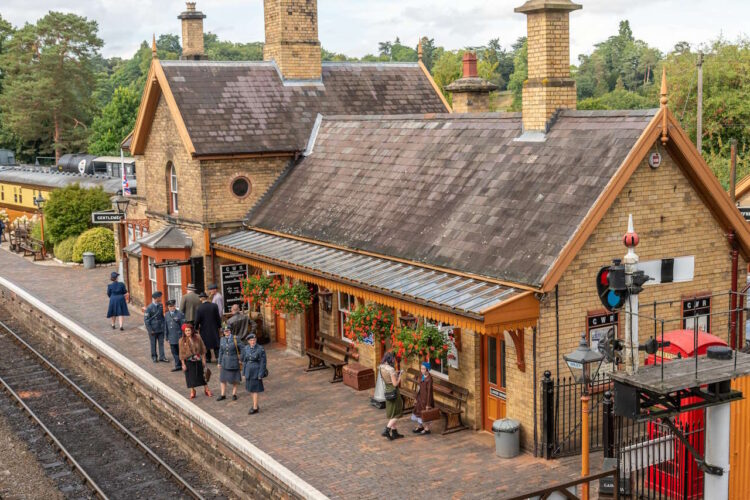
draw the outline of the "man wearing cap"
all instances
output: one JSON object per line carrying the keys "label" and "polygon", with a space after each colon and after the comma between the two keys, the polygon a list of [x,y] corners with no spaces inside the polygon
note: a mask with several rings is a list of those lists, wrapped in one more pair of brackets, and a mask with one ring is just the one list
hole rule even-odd
{"label": "man wearing cap", "polygon": [[[168,362],[168,360],[165,356],[164,347],[165,320],[163,311],[162,300],[162,292],[157,291],[152,294],[152,303],[144,310],[144,323],[148,332],[150,341],[152,362],[156,363],[157,361]],[[158,345],[159,356],[157,359],[157,343]]]}
{"label": "man wearing cap", "polygon": [[194,324],[196,310],[200,306],[201,302],[196,290],[195,284],[187,284],[187,293],[182,297],[179,309],[185,316],[185,320],[187,323]]}
{"label": "man wearing cap", "polygon": [[212,303],[216,304],[219,310],[220,314],[224,314],[225,309],[224,308],[224,299],[222,295],[218,290],[217,284],[210,284],[208,288],[208,292]]}
{"label": "man wearing cap", "polygon": [[218,358],[219,340],[219,332],[222,323],[221,316],[217,305],[209,301],[207,294],[201,293],[199,296],[201,304],[196,311],[194,325],[204,343],[206,350],[206,361],[211,363],[212,353]]}
{"label": "man wearing cap", "polygon": [[175,372],[181,370],[181,364],[179,356],[179,342],[182,335],[182,327],[185,322],[185,315],[180,311],[176,309],[176,301],[171,299],[167,301],[168,312],[165,315],[165,336],[168,343],[169,343],[174,362],[174,368],[170,371]]}

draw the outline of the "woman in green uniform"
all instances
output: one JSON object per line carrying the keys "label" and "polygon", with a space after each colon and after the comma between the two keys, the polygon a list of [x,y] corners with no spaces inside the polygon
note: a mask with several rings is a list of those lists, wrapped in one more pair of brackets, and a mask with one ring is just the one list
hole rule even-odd
{"label": "woman in green uniform", "polygon": [[390,440],[405,437],[398,432],[396,427],[397,421],[402,415],[403,409],[403,402],[399,389],[402,371],[397,372],[395,368],[395,358],[393,352],[386,352],[380,366],[380,373],[385,385],[386,413],[388,419],[388,423],[382,434]]}

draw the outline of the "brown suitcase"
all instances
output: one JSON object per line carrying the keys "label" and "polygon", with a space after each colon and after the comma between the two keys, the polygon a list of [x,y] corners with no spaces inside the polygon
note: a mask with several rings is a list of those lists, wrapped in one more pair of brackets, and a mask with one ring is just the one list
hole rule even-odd
{"label": "brown suitcase", "polygon": [[343,380],[344,384],[353,388],[358,391],[370,389],[375,386],[375,375],[373,369],[364,366],[358,363],[349,363],[343,367]]}
{"label": "brown suitcase", "polygon": [[440,419],[440,410],[437,408],[433,408],[427,409],[421,411],[421,417],[423,422],[430,422],[435,421]]}

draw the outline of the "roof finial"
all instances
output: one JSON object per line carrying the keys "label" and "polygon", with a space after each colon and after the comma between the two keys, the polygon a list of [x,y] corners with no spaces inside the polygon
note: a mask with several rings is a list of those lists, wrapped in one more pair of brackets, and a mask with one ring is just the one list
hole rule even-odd
{"label": "roof finial", "polygon": [[154,59],[158,59],[156,42],[155,33],[153,34],[152,45],[152,56]]}
{"label": "roof finial", "polygon": [[667,111],[668,98],[667,93],[667,87],[666,66],[663,66],[661,89],[660,94],[661,94],[660,103],[662,110],[662,134],[661,138],[662,144],[666,145],[668,141]]}
{"label": "roof finial", "polygon": [[418,51],[418,61],[421,62],[422,62],[423,58],[423,49],[422,42],[423,38],[421,36],[419,39],[418,48],[417,53]]}

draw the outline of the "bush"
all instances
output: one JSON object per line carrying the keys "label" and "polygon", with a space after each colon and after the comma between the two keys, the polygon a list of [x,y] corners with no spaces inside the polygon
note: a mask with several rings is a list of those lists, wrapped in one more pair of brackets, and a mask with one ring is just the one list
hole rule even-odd
{"label": "bush", "polygon": [[83,232],[76,241],[73,249],[72,260],[79,263],[82,262],[82,254],[85,252],[94,252],[96,263],[102,263],[113,262],[115,259],[115,250],[114,235],[112,231],[103,227],[99,227]]}
{"label": "bush", "polygon": [[108,195],[100,188],[86,189],[75,184],[70,186],[52,191],[44,208],[45,218],[45,229],[51,243],[58,243],[72,236],[77,236],[92,227],[91,218],[92,212],[112,209],[111,202]]}
{"label": "bush", "polygon": [[[31,231],[31,237],[40,241],[43,240],[42,236],[41,223],[35,215],[31,221],[30,225]],[[49,239],[47,236],[46,232],[44,240],[46,250],[48,251],[52,250],[53,247]]]}
{"label": "bush", "polygon": [[66,239],[62,241],[54,246],[54,254],[56,258],[64,262],[71,262],[72,260],[74,248],[77,239],[75,236]]}

